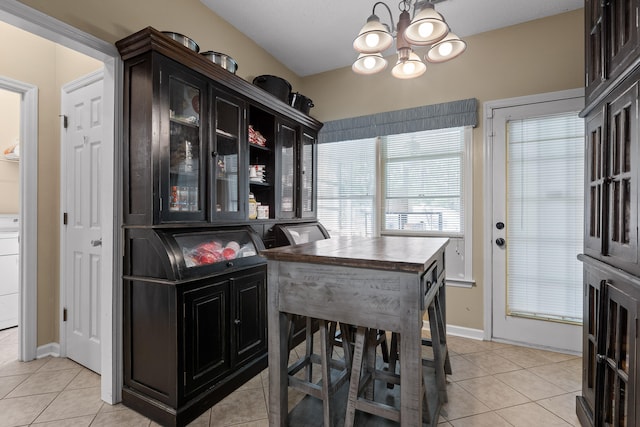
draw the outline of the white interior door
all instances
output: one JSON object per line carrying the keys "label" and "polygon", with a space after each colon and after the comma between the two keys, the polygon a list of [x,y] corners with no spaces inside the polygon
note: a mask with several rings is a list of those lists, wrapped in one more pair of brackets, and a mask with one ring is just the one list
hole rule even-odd
{"label": "white interior door", "polygon": [[63,177],[65,185],[62,191],[66,216],[66,225],[63,229],[63,287],[66,315],[65,330],[66,356],[100,374],[101,359],[100,312],[101,269],[112,267],[103,265],[102,242],[103,215],[109,214],[101,204],[100,189],[104,178],[103,157],[103,82],[101,73],[65,86],[62,102],[67,125],[63,135]]}
{"label": "white interior door", "polygon": [[583,207],[584,123],[577,115],[583,104],[582,97],[494,109],[492,122],[493,144],[492,175],[493,186],[492,251],[492,338],[578,353],[581,349],[582,291],[582,266],[575,257],[582,251]]}

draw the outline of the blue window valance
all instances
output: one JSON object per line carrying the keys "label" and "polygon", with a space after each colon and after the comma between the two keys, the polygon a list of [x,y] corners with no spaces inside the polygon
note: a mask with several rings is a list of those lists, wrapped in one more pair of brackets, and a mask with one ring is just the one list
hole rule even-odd
{"label": "blue window valance", "polygon": [[478,121],[477,106],[477,99],[472,98],[463,100],[380,113],[364,116],[325,122],[318,136],[319,143],[353,140],[421,131],[426,130],[466,126],[477,126]]}

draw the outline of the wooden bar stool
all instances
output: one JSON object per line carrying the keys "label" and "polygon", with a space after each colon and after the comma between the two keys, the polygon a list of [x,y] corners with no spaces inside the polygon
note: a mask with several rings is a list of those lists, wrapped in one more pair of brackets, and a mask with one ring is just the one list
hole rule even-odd
{"label": "wooden bar stool", "polygon": [[[349,392],[344,426],[349,427],[353,426],[356,410],[358,410],[382,417],[400,423],[400,412],[394,407],[374,400],[374,384],[376,379],[386,381],[388,389],[397,384],[401,386],[401,376],[396,373],[397,362],[400,356],[399,351],[401,335],[397,333],[392,333],[389,356],[388,371],[378,370],[375,365],[375,349],[377,342],[374,331],[361,326],[357,328]],[[434,368],[438,397],[439,407],[448,400],[446,386],[446,374],[451,374],[451,368],[446,340],[446,328],[443,312],[443,302],[439,294],[439,290],[434,289],[433,297],[429,302],[427,308],[431,338],[422,338],[422,345],[432,347],[433,358],[422,358],[422,366]],[[437,425],[438,411],[432,413],[429,409],[429,405],[427,397],[427,383],[423,372],[423,390],[422,394],[423,404],[423,420],[429,420],[431,426]]]}
{"label": "wooden bar stool", "polygon": [[[296,361],[288,366],[288,386],[319,399],[323,401],[323,426],[332,427],[334,411],[332,403],[333,394],[349,379],[352,363],[352,348],[349,344],[352,340],[350,328],[341,326],[340,331],[343,338],[341,344],[343,348],[344,360],[333,358],[337,326],[337,322],[318,319],[320,338],[320,354],[314,352],[313,333],[312,323],[314,319],[306,317],[306,327],[305,354]],[[293,315],[288,315],[289,323],[289,357],[291,356],[293,331]],[[321,381],[317,383],[313,381],[313,364],[319,365],[321,370]],[[294,376],[303,369],[305,369],[304,380]],[[332,369],[338,372],[332,376]]]}

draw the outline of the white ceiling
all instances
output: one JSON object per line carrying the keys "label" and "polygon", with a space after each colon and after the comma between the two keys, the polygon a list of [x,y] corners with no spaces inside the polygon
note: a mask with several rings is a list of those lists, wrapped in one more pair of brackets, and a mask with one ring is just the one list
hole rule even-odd
{"label": "white ceiling", "polygon": [[[299,76],[306,76],[350,65],[358,57],[352,46],[353,41],[371,13],[376,0],[200,0],[214,12],[253,40]],[[436,4],[436,10],[444,16],[452,31],[463,38],[475,34],[581,8],[584,0],[447,0]],[[383,23],[390,23],[389,14],[383,6],[378,6],[375,11]],[[400,13],[395,0],[387,2],[393,14],[394,24]],[[393,53],[392,47],[385,55]]]}

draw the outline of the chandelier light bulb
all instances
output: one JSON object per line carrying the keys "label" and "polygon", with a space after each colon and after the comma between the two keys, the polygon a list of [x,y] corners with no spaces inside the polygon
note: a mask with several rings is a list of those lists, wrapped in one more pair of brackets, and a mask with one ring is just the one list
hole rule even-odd
{"label": "chandelier light bulb", "polygon": [[380,39],[379,35],[374,33],[372,33],[366,35],[365,40],[366,45],[370,47],[374,47],[379,44]]}
{"label": "chandelier light bulb", "polygon": [[453,49],[453,45],[449,42],[444,42],[438,46],[438,51],[441,56],[446,57],[450,55],[452,53]]}
{"label": "chandelier light bulb", "polygon": [[380,53],[375,53],[373,54],[360,54],[356,61],[353,63],[352,68],[353,71],[359,74],[368,75],[374,74],[382,70],[387,67],[387,62]]}
{"label": "chandelier light bulb", "polygon": [[386,24],[382,24],[377,16],[373,13],[368,19],[366,24],[362,28],[354,41],[353,46],[357,52],[371,54],[384,51],[393,44],[393,36]]}
{"label": "chandelier light bulb", "polygon": [[427,0],[419,0],[415,2],[414,11],[414,16],[410,23],[404,32],[404,38],[410,43],[414,45],[423,46],[429,45],[437,42],[446,36],[449,31],[449,28],[444,19],[439,13],[435,11],[433,4]]}
{"label": "chandelier light bulb", "polygon": [[413,74],[415,70],[415,64],[412,62],[411,62],[408,61],[403,64],[403,73],[407,75]]}
{"label": "chandelier light bulb", "polygon": [[466,43],[453,33],[449,33],[443,40],[433,45],[426,53],[425,58],[427,61],[435,63],[444,62],[452,59],[463,53],[466,49]]}
{"label": "chandelier light bulb", "polygon": [[392,70],[392,75],[397,78],[402,79],[410,79],[421,76],[426,70],[426,66],[415,52],[411,51],[405,57],[404,52],[399,53],[398,61]]}
{"label": "chandelier light bulb", "polygon": [[434,29],[434,25],[430,22],[425,22],[420,24],[418,28],[418,32],[420,36],[426,38],[430,36],[433,33]]}
{"label": "chandelier light bulb", "polygon": [[366,69],[370,70],[374,68],[376,64],[376,59],[370,56],[369,56],[365,58],[364,59],[363,64]]}

